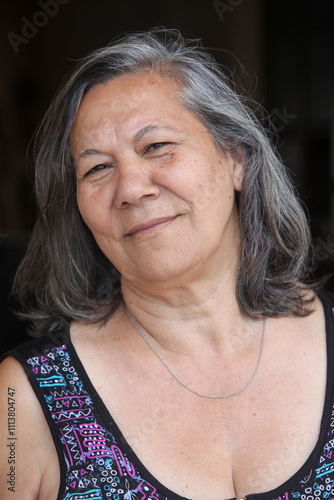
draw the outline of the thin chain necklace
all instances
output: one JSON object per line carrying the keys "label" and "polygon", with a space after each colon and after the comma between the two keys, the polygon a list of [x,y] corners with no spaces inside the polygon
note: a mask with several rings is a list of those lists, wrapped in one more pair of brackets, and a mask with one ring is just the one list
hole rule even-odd
{"label": "thin chain necklace", "polygon": [[167,363],[146,337],[140,329],[131,313],[126,306],[126,313],[135,328],[146,343],[155,354],[170,373],[182,386],[191,392],[201,397],[211,399],[222,399],[238,395],[239,394],[249,387],[254,378],[258,371],[259,366],[261,361],[264,342],[266,322],[266,318],[264,318],[263,325],[261,340],[260,349],[257,362],[254,370],[250,378],[246,384],[242,388],[237,391],[230,394],[218,395],[208,395],[197,391],[189,386],[180,379],[169,366]]}

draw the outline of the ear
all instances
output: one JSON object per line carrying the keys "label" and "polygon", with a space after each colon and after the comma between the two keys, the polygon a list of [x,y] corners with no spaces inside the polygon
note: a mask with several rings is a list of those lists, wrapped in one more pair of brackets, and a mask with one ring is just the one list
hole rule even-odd
{"label": "ear", "polygon": [[244,149],[241,145],[234,148],[231,152],[231,156],[233,163],[233,173],[234,189],[237,191],[241,191],[247,160],[246,154]]}

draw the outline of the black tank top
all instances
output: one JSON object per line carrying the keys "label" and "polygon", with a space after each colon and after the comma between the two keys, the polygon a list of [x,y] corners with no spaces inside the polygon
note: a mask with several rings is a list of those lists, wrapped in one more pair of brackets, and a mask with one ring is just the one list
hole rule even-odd
{"label": "black tank top", "polygon": [[[45,414],[58,454],[61,476],[57,500],[189,500],[171,491],[154,478],[141,462],[127,442],[90,381],[80,360],[71,342],[68,327],[66,330],[49,334],[26,343],[6,354],[14,357],[22,364]],[[246,495],[248,500],[334,500],[334,422],[333,379],[334,357],[334,297],[323,291],[319,296],[324,306],[326,322],[327,348],[327,381],[326,398],[319,438],[315,448],[302,468],[281,486],[269,492]],[[205,489],[205,475],[203,475],[203,492]],[[281,458],[277,457],[278,467]]]}

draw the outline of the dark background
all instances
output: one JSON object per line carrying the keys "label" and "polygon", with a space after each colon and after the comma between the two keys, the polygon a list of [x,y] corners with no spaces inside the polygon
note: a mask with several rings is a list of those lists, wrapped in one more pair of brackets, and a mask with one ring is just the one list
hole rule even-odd
{"label": "dark background", "polygon": [[[0,9],[1,29],[0,52],[0,324],[0,352],[28,338],[24,327],[10,312],[12,305],[9,296],[12,278],[26,246],[35,216],[31,192],[31,169],[27,160],[28,144],[52,97],[59,86],[65,73],[72,67],[75,61],[90,51],[106,44],[121,33],[144,30],[156,26],[179,29],[186,37],[201,38],[217,59],[231,70],[249,94],[266,108],[278,133],[279,150],[290,171],[301,198],[308,210],[314,241],[316,274],[321,276],[334,270],[334,25],[333,4],[332,0],[279,0],[224,0],[220,1],[194,0],[44,0],[34,1],[13,0],[3,3]],[[329,280],[328,289],[334,289],[333,280]]]}

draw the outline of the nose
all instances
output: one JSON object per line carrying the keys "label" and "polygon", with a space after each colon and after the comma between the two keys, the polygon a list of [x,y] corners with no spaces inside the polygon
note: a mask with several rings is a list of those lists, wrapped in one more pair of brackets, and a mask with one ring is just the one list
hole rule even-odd
{"label": "nose", "polygon": [[118,208],[124,208],[130,205],[136,205],[147,199],[154,199],[158,197],[160,193],[160,187],[153,182],[152,176],[153,172],[152,165],[142,159],[137,158],[136,161],[126,162],[118,165],[116,176],[117,176],[117,181],[114,201],[114,205]]}

